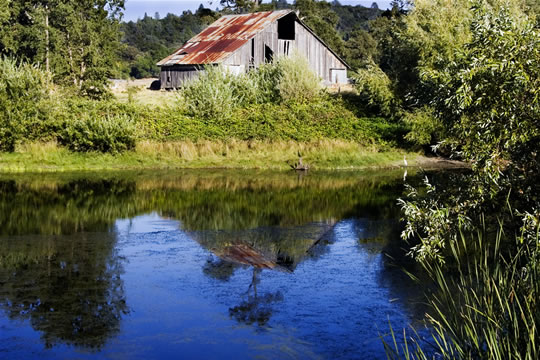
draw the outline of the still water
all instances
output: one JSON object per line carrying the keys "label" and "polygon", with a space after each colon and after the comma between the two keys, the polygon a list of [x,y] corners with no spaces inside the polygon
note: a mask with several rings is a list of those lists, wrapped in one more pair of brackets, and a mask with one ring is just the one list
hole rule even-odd
{"label": "still water", "polygon": [[396,330],[420,323],[422,289],[406,277],[400,267],[415,271],[403,256],[397,200],[404,192],[402,172],[287,173],[207,170],[202,171],[42,175],[0,175],[0,358],[106,358],[135,359],[164,358],[201,359],[367,359],[386,358],[380,338],[388,333],[388,321]]}

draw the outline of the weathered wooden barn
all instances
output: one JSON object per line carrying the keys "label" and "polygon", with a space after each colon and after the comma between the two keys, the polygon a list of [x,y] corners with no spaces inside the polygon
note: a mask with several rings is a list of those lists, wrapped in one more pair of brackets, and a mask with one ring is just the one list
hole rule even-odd
{"label": "weathered wooden barn", "polygon": [[203,67],[209,65],[222,64],[234,73],[241,73],[257,67],[261,64],[272,60],[274,56],[290,55],[295,49],[306,57],[311,67],[327,84],[336,83],[341,84],[347,81],[346,72],[348,65],[331,49],[306,25],[302,22],[294,11],[288,10],[281,10],[238,15],[227,15],[220,18],[169,56],[156,64],[161,67],[160,80],[162,89],[170,89],[180,87],[184,81],[194,78]]}

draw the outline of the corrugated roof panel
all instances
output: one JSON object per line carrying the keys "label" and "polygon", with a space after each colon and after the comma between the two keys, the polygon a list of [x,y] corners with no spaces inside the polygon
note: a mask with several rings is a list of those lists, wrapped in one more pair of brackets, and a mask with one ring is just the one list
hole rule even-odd
{"label": "corrugated roof panel", "polygon": [[[224,60],[232,53],[237,50],[260,31],[270,24],[291,12],[291,10],[279,10],[277,11],[272,11],[238,15],[229,15],[221,17],[200,33],[191,39],[181,48],[171,55],[158,62],[157,66],[186,65],[207,64],[218,63]],[[178,55],[185,53],[181,58]]]}

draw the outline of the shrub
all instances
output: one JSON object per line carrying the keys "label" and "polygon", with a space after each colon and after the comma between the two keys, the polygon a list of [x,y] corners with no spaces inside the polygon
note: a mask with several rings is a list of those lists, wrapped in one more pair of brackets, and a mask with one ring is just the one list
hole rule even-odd
{"label": "shrub", "polygon": [[[252,92],[248,85],[244,86],[239,86],[240,82],[235,75],[228,71],[222,66],[209,66],[199,73],[198,79],[188,82],[181,90],[181,94],[190,115],[203,119],[217,119],[230,117],[235,107],[240,105],[245,99],[250,97]],[[243,97],[246,92],[250,93],[247,97]]]}
{"label": "shrub", "polygon": [[[540,350],[538,346],[540,319],[539,303],[540,295],[540,268],[536,262],[540,254],[539,249],[538,224],[533,241],[528,241],[519,235],[506,238],[502,227],[495,236],[487,235],[485,231],[479,231],[476,236],[461,235],[457,241],[450,244],[450,258],[456,271],[449,271],[448,267],[439,263],[422,262],[427,273],[433,281],[427,301],[428,310],[426,320],[431,329],[431,336],[422,339],[416,334],[407,335],[403,330],[404,343],[403,347],[384,343],[388,359],[500,359],[524,359],[531,360],[540,358]],[[508,242],[514,242],[517,251],[509,256],[504,245]]]}
{"label": "shrub", "polygon": [[374,63],[368,63],[364,69],[359,69],[352,77],[356,84],[356,88],[362,98],[377,111],[384,115],[391,115],[394,101],[394,95],[391,89],[391,82],[387,75]]}
{"label": "shrub", "polygon": [[444,128],[440,120],[435,117],[431,108],[427,107],[422,107],[424,108],[417,109],[412,112],[405,113],[403,119],[406,124],[410,126],[411,130],[405,137],[405,139],[417,145],[434,145],[438,140],[442,139],[442,135]]}
{"label": "shrub", "polygon": [[312,71],[306,58],[296,52],[290,57],[282,57],[278,59],[276,65],[280,71],[280,75],[277,86],[281,99],[285,102],[292,102],[303,103],[316,100],[321,94],[321,79]]}
{"label": "shrub", "polygon": [[281,101],[288,103],[304,103],[318,99],[321,95],[321,82],[317,75],[310,70],[306,59],[300,55],[295,54],[291,57],[281,57],[272,63],[261,65],[258,69],[245,74],[235,75],[222,66],[209,66],[202,71],[197,79],[186,84],[181,90],[182,98],[189,114],[200,119],[213,120],[224,120],[230,118],[235,109],[252,104],[277,103]]}
{"label": "shrub", "polygon": [[85,116],[65,123],[65,126],[59,137],[59,142],[71,150],[81,152],[92,151],[118,153],[124,151],[134,149],[136,141],[136,135],[135,126],[133,122],[129,117],[125,116],[106,116],[99,118],[91,116]]}
{"label": "shrub", "polygon": [[47,89],[48,75],[37,67],[22,62],[18,63],[15,59],[5,58],[0,58],[0,151],[14,151],[16,143],[25,135],[26,129],[32,128],[34,121],[38,120],[44,116],[39,105],[42,100],[47,97]]}
{"label": "shrub", "polygon": [[278,87],[278,83],[282,73],[280,67],[275,63],[261,64],[256,71],[252,71],[247,74],[254,79],[257,89],[257,97],[256,102],[260,104],[265,103],[278,103],[280,100],[280,95]]}

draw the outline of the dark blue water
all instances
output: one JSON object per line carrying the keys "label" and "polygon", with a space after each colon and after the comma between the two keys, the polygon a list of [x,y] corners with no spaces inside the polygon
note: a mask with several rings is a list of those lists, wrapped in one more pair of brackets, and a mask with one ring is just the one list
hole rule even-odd
{"label": "dark blue water", "polygon": [[399,254],[399,212],[394,202],[403,190],[399,174],[350,174],[338,176],[315,174],[301,180],[296,175],[242,174],[183,174],[114,176],[87,179],[84,175],[57,179],[24,177],[0,179],[0,206],[3,233],[0,237],[0,358],[62,358],[309,359],[386,359],[380,336],[388,334],[389,320],[396,329],[418,324],[422,309],[418,304],[422,289],[411,282],[388,256]]}

